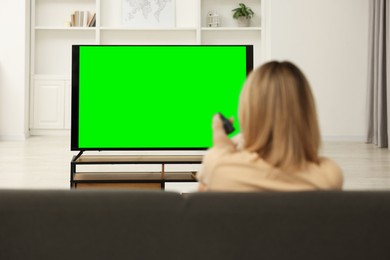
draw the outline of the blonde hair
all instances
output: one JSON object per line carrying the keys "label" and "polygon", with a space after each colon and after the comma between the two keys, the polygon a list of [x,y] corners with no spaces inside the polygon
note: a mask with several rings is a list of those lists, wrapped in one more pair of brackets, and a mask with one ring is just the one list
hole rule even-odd
{"label": "blonde hair", "polygon": [[314,99],[308,82],[306,78],[299,68],[290,62],[281,62],[273,61],[265,64],[251,72],[243,88],[240,98],[239,115],[241,131],[245,141],[244,149],[257,153],[269,163],[274,166],[283,169],[301,169],[309,162],[319,163],[319,157],[318,152],[320,144],[320,135]]}

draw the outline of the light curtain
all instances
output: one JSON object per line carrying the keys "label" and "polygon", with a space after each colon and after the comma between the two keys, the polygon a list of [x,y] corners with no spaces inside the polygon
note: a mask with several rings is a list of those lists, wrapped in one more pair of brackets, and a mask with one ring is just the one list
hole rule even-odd
{"label": "light curtain", "polygon": [[390,128],[390,86],[389,82],[390,78],[390,56],[389,31],[390,27],[389,23],[390,5],[390,0],[370,0],[370,8],[369,41],[368,88],[368,121],[367,142],[372,143],[380,147],[388,147]]}

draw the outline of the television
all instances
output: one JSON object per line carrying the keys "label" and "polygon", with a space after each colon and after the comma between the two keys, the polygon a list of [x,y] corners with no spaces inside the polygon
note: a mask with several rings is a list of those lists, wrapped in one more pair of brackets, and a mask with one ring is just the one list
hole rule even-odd
{"label": "television", "polygon": [[253,46],[247,45],[72,45],[72,76],[71,151],[104,150],[204,150],[212,146],[212,116],[220,111],[227,117],[235,117],[234,126],[237,133],[239,129],[237,117],[239,94],[248,74],[253,68]]}

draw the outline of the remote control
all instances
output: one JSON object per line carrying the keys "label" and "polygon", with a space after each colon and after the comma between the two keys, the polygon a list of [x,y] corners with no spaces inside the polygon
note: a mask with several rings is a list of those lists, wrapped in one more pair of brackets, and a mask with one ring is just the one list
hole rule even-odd
{"label": "remote control", "polygon": [[226,134],[230,134],[230,133],[234,132],[235,129],[234,128],[231,122],[224,116],[220,113],[218,113],[223,123],[223,127],[225,131]]}

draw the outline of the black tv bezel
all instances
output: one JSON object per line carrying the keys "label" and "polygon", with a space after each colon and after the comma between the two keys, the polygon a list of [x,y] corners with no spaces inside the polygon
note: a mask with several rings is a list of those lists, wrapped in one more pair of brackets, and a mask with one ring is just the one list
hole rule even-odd
{"label": "black tv bezel", "polygon": [[72,62],[71,85],[71,151],[138,151],[136,150],[145,151],[200,151],[208,149],[208,147],[176,147],[159,147],[153,148],[149,147],[141,148],[143,147],[113,148],[80,148],[79,145],[79,108],[79,69],[80,47],[88,46],[89,47],[104,47],[127,46],[142,47],[147,46],[156,47],[160,46],[167,47],[203,47],[201,46],[210,47],[230,47],[234,46],[241,47],[246,47],[246,69],[247,77],[253,69],[254,59],[253,53],[254,51],[254,45],[101,45],[81,44],[79,45],[72,45]]}

